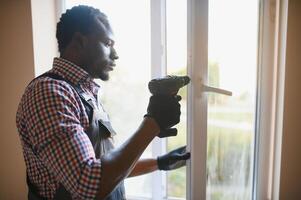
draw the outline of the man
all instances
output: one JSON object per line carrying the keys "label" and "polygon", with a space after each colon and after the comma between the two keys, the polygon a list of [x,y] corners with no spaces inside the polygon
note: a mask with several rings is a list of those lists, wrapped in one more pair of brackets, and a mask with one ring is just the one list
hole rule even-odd
{"label": "man", "polygon": [[108,117],[97,98],[99,86],[92,80],[98,78],[104,81],[109,80],[109,72],[113,70],[118,56],[114,48],[114,40],[112,30],[106,16],[97,9],[85,6],[76,6],[64,13],[57,25],[57,35],[60,57],[54,59],[53,67],[50,71],[35,79],[28,85],[22,98],[18,109],[16,121],[22,144],[27,171],[27,181],[29,188],[28,199],[125,199],[123,180],[128,177],[145,174],[158,169],[169,170],[183,166],[190,155],[185,152],[185,146],[155,159],[137,160],[155,136],[167,137],[169,129],[180,121],[180,111],[179,96],[151,96],[147,110],[147,112],[138,129],[126,142],[117,148],[113,147],[112,139],[115,134]]}

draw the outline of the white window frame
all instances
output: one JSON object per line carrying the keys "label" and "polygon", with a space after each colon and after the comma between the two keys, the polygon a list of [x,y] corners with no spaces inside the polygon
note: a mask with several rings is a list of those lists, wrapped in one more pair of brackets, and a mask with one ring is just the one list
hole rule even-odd
{"label": "white window frame", "polygon": [[[260,25],[258,61],[259,68],[258,75],[258,97],[257,136],[256,140],[260,141],[255,145],[257,159],[255,163],[254,183],[253,200],[270,200],[279,198],[280,169],[282,130],[282,122],[285,69],[284,71],[286,39],[287,15],[288,0],[260,0]],[[191,83],[188,87],[188,99],[187,108],[188,112],[187,121],[187,148],[191,153],[191,157],[187,167],[187,182],[186,187],[187,195],[187,199],[206,199],[206,179],[207,135],[207,96],[201,89],[201,85],[207,82],[208,44],[208,0],[187,0],[187,34],[188,56],[187,60],[188,74],[191,78]],[[152,78],[165,76],[166,70],[166,0],[151,0],[151,74]],[[155,172],[152,176],[152,199],[156,200],[167,199],[167,184],[166,173],[162,172]],[[152,152],[153,156],[158,156],[166,151],[166,140],[155,139],[152,144]],[[57,9],[57,21],[59,17],[66,10],[65,5],[65,0],[55,0]],[[131,199],[148,199],[146,198],[128,197]]]}
{"label": "white window frame", "polygon": [[[279,199],[279,189],[282,130],[285,65],[286,32],[288,0],[260,0],[259,34],[258,57],[258,80],[256,134],[254,175],[252,199],[261,200]],[[187,172],[187,199],[206,199],[206,168],[207,138],[207,98],[204,92],[201,91],[201,85],[207,83],[208,49],[208,0],[188,0],[188,74],[192,79],[188,92],[188,148],[190,148],[192,157]]]}
{"label": "white window frame", "polygon": [[282,129],[283,113],[285,65],[286,34],[287,26],[287,16],[288,0],[261,0],[260,5],[260,10],[261,14],[260,19],[260,34],[258,58],[259,57],[258,63],[259,67],[258,78],[259,91],[258,94],[258,112],[259,116],[257,122],[257,140],[258,142],[256,147],[257,151],[257,163],[255,171],[254,192],[253,199],[273,200],[279,199],[280,170],[281,158]]}
{"label": "white window frame", "polygon": [[207,147],[207,96],[201,92],[201,86],[202,82],[207,83],[208,44],[208,0],[188,0],[187,11],[187,25],[188,31],[187,35],[188,43],[187,42],[188,50],[188,75],[191,79],[191,83],[188,87],[188,103],[187,129],[188,133],[187,135],[188,149],[191,153],[191,158],[187,168],[187,182],[186,187],[187,195],[187,199],[206,199],[206,169]]}
{"label": "white window frame", "polygon": [[[162,77],[166,74],[166,61],[167,63],[166,49],[166,0],[150,0],[151,7],[151,67],[151,78],[155,78]],[[161,171],[157,171],[152,174],[152,200],[161,200],[167,198],[167,177],[166,172]],[[156,157],[166,152],[166,139],[155,138],[152,144],[152,156]]]}

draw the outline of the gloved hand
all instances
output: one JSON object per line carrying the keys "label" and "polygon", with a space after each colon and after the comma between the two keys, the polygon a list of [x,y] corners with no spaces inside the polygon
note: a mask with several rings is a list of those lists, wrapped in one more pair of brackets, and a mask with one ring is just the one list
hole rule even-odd
{"label": "gloved hand", "polygon": [[160,132],[158,136],[161,137],[166,137],[177,134],[177,129],[174,128],[170,129],[170,128],[180,122],[180,113],[181,115],[179,102],[181,99],[181,97],[177,95],[176,96],[168,95],[154,95],[150,97],[150,98],[146,116],[154,118],[154,119],[158,124],[160,128]]}
{"label": "gloved hand", "polygon": [[183,146],[170,152],[164,155],[160,156],[159,155],[157,159],[158,169],[161,170],[171,170],[179,168],[186,165],[186,160],[190,158],[190,152],[186,152],[186,146]]}

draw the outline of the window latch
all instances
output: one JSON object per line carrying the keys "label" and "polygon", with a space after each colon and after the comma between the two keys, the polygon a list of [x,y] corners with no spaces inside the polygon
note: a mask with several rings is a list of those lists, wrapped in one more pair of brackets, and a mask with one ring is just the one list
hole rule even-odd
{"label": "window latch", "polygon": [[201,86],[202,92],[210,92],[224,95],[231,96],[232,96],[232,92],[224,89],[213,87],[203,84],[202,83],[202,88]]}

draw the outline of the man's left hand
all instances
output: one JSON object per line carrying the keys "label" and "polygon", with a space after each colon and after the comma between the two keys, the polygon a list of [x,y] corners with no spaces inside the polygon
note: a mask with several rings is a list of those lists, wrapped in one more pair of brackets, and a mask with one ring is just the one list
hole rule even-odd
{"label": "man's left hand", "polygon": [[183,146],[170,152],[164,155],[160,156],[159,155],[157,159],[158,169],[161,170],[171,170],[179,168],[186,165],[186,160],[190,158],[190,152],[186,152],[186,146]]}

